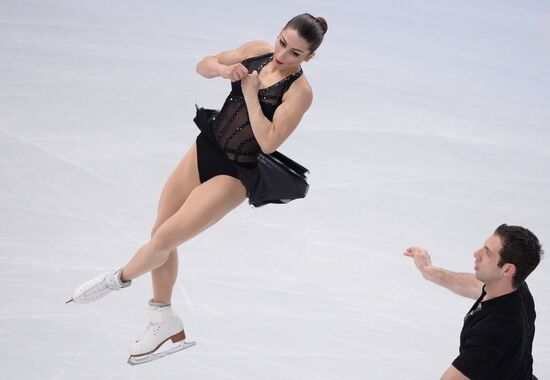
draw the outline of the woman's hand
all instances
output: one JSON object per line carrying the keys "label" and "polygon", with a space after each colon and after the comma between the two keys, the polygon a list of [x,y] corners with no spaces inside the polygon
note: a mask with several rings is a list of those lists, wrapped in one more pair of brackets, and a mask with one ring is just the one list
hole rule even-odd
{"label": "woman's hand", "polygon": [[261,84],[257,71],[253,71],[252,74],[248,74],[241,79],[241,86],[243,94],[245,98],[257,97],[258,92]]}
{"label": "woman's hand", "polygon": [[220,73],[222,77],[226,79],[230,79],[233,83],[234,82],[241,80],[248,75],[248,69],[245,67],[240,63],[237,63],[232,65],[226,66],[222,69]]}

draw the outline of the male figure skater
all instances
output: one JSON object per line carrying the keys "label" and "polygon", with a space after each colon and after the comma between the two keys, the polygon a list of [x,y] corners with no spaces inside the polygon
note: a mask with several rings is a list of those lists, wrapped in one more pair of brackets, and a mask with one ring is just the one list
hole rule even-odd
{"label": "male figure skater", "polygon": [[532,373],[532,346],[535,330],[534,324],[536,316],[533,298],[525,281],[527,277],[539,264],[543,251],[537,237],[526,228],[501,224],[474,255],[475,261],[474,274],[453,272],[433,266],[428,251],[419,247],[410,247],[403,253],[407,256],[411,257],[424,278],[442,286],[460,295],[477,300],[464,318],[464,324],[460,337],[459,354],[442,376],[441,380],[487,379],[531,380],[536,378]]}

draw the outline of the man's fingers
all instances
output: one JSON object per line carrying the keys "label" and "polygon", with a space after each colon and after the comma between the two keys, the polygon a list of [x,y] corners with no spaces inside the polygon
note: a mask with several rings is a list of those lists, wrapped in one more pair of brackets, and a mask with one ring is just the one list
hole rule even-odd
{"label": "man's fingers", "polygon": [[405,250],[404,255],[408,256],[409,257],[414,257],[415,253],[417,253],[417,247],[410,247]]}
{"label": "man's fingers", "polygon": [[410,247],[405,250],[404,255],[409,257],[413,257],[417,254],[421,254],[426,252],[421,248],[419,247]]}

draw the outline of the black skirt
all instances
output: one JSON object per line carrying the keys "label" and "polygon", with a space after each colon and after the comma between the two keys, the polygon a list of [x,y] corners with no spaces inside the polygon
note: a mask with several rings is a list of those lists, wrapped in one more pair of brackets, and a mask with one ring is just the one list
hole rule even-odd
{"label": "black skirt", "polygon": [[223,174],[238,178],[244,186],[251,205],[258,207],[271,203],[280,204],[287,203],[295,199],[304,198],[308,191],[309,187],[306,176],[309,172],[307,169],[279,152],[275,152],[271,154],[258,153],[256,163],[241,163],[229,159],[218,144],[212,132],[210,125],[213,118],[218,114],[218,110],[206,109],[197,107],[197,111],[194,121],[201,132],[197,138],[197,152],[200,178],[202,183],[216,175]]}

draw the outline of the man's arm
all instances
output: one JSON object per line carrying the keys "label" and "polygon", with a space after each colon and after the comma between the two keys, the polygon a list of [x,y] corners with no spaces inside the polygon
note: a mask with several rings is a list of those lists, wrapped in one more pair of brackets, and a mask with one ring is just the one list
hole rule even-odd
{"label": "man's arm", "polygon": [[467,377],[452,365],[449,366],[449,367],[442,376],[440,380],[469,380],[469,378]]}
{"label": "man's arm", "polygon": [[403,254],[413,259],[415,264],[424,278],[428,280],[444,287],[462,296],[476,300],[481,294],[483,283],[475,278],[474,274],[468,273],[461,273],[449,271],[445,269],[432,266],[430,255],[425,249],[418,247],[410,247]]}

